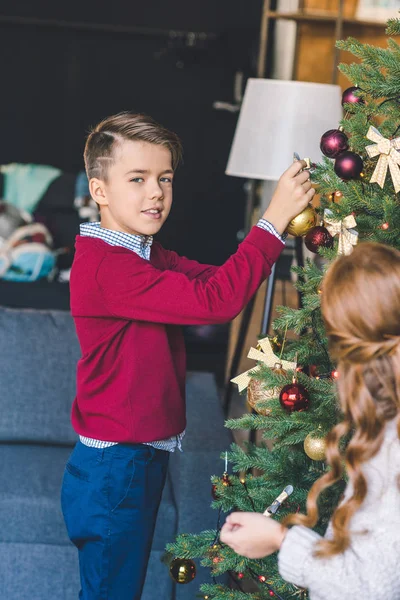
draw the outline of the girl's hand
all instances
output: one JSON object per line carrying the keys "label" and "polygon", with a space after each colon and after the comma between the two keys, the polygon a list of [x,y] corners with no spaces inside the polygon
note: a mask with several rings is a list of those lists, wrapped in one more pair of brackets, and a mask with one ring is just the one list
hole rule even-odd
{"label": "girl's hand", "polygon": [[280,549],[282,543],[288,529],[271,519],[266,517],[259,513],[253,513],[237,512],[231,514],[227,517],[226,522],[222,528],[220,536],[221,541],[232,548],[236,553],[251,559],[261,558],[269,555]]}

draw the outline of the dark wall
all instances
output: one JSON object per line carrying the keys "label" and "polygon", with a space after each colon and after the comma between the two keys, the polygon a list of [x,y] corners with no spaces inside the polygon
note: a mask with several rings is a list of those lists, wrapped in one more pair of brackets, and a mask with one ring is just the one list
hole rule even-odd
{"label": "dark wall", "polygon": [[63,20],[73,22],[99,23],[154,28],[170,29],[190,31],[207,31],[224,32],[236,29],[240,30],[250,28],[257,30],[262,6],[261,0],[253,0],[246,2],[235,0],[119,0],[72,0],[58,2],[53,0],[2,0],[0,8],[0,14],[6,16],[13,16]]}
{"label": "dark wall", "polygon": [[[109,114],[128,109],[146,112],[180,135],[184,143],[185,161],[176,178],[174,211],[159,237],[166,246],[204,262],[222,263],[236,247],[236,231],[242,227],[244,211],[243,180],[225,176],[224,172],[235,127],[237,116],[213,110],[214,100],[232,101],[234,73],[243,68],[248,76],[252,74],[261,1],[246,3],[230,0],[131,2],[70,1],[61,5],[53,1],[19,2],[3,0],[0,10],[0,48],[2,59],[2,93],[0,97],[0,164],[14,161],[52,164],[72,173],[83,167],[82,154],[85,136],[90,126]],[[168,29],[188,31],[206,31],[212,35],[191,45],[185,37],[170,37]],[[152,31],[106,31],[85,29],[84,23],[93,23],[138,28],[147,27]],[[48,25],[3,19],[10,16],[53,19]],[[68,22],[84,24],[79,28],[64,25]]]}

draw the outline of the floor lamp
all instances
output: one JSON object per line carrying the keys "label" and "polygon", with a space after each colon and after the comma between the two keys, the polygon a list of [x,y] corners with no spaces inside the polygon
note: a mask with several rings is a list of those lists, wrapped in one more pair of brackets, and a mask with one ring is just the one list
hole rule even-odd
{"label": "floor lamp", "polygon": [[[342,117],[340,86],[305,82],[249,78],[247,84],[225,174],[255,180],[261,180],[277,182],[282,173],[289,167],[293,159],[293,153],[297,152],[302,157],[310,157],[313,162],[321,161],[320,142],[321,135],[329,129],[335,128]],[[224,410],[228,413],[232,391],[231,379],[236,376],[254,304],[254,297],[244,311],[229,373],[224,402]],[[260,333],[267,334],[271,316],[276,271],[275,266],[268,280]],[[302,255],[302,240],[298,239],[295,243],[299,262]],[[248,205],[245,214],[253,214]],[[248,203],[252,204],[252,197],[248,196]]]}

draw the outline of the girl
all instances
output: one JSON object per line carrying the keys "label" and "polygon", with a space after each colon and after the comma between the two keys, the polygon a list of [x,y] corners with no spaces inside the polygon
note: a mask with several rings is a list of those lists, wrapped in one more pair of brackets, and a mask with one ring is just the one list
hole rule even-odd
{"label": "girl", "polygon": [[[290,515],[282,525],[258,513],[231,513],[222,529],[220,540],[247,558],[260,558],[279,550],[278,563],[281,576],[295,585],[308,588],[311,600],[335,600],[342,598],[400,600],[400,579],[398,572],[400,549],[400,342],[400,251],[380,244],[364,243],[354,249],[353,255],[339,258],[330,268],[323,281],[322,310],[332,356],[337,361],[339,373],[338,390],[344,418],[327,436],[327,462],[331,468],[312,487],[307,500],[307,515]],[[323,539],[311,529],[318,521],[317,499],[320,493],[342,477],[344,461],[349,479],[343,502],[336,509]],[[339,448],[339,440],[350,432],[354,433],[343,458]],[[289,530],[285,525],[297,525]]]}

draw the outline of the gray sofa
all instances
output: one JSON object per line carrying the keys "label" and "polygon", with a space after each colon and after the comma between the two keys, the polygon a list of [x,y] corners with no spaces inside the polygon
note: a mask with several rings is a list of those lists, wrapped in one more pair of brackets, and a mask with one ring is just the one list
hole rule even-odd
{"label": "gray sofa", "polygon": [[[69,312],[0,308],[0,597],[9,600],[77,600],[80,587],[78,569],[77,552],[67,538],[60,506],[60,488],[64,467],[77,437],[70,424],[70,410],[75,391],[75,366],[80,353],[72,319]],[[168,569],[161,561],[166,543],[173,540],[178,532],[194,532],[216,527],[217,512],[210,508],[210,475],[223,472],[223,463],[219,456],[231,443],[230,433],[223,427],[223,417],[213,376],[208,373],[188,373],[187,390],[188,424],[183,453],[176,453],[171,456],[168,478],[159,514],[146,583],[142,600],[187,600],[197,598],[199,583],[211,580],[207,569],[199,569],[196,579],[188,585],[175,585],[169,577]]]}

